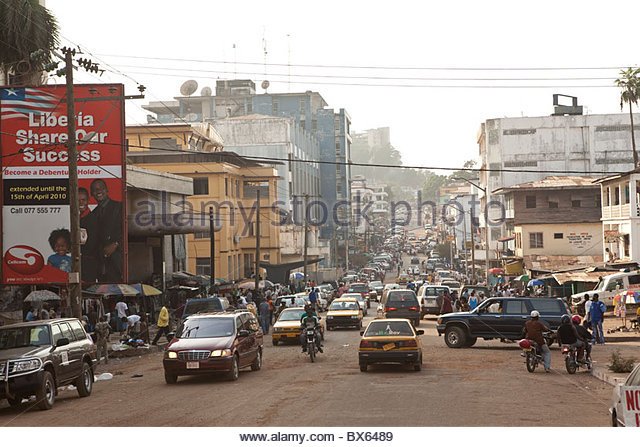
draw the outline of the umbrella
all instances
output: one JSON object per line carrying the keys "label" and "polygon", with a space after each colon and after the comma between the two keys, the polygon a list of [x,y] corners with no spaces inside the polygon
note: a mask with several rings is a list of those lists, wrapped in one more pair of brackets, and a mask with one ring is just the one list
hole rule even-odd
{"label": "umbrella", "polygon": [[304,274],[301,272],[295,272],[291,274],[290,277],[296,280],[299,280],[304,279]]}
{"label": "umbrella", "polygon": [[530,279],[530,277],[526,274],[524,274],[519,276],[515,278],[514,277],[514,281],[528,282]]}
{"label": "umbrella", "polygon": [[132,284],[131,287],[133,287],[138,292],[137,294],[145,296],[154,296],[161,295],[162,291],[150,285],[146,284],[136,283],[138,284]]}
{"label": "umbrella", "polygon": [[53,292],[48,290],[37,290],[28,294],[24,301],[27,302],[41,302],[46,301],[61,300],[60,296]]}
{"label": "umbrella", "polygon": [[94,284],[85,291],[92,294],[108,296],[114,295],[119,296],[135,296],[139,294],[138,290],[131,286],[126,284]]}
{"label": "umbrella", "polygon": [[528,287],[539,286],[544,285],[544,281],[543,281],[539,279],[533,279],[529,281],[527,285]]}
{"label": "umbrella", "polygon": [[504,274],[504,269],[500,268],[492,268],[488,270],[490,274],[499,275]]}
{"label": "umbrella", "polygon": [[[238,288],[243,289],[254,289],[255,287],[255,282],[253,281],[247,281],[238,285]],[[265,289],[263,288],[273,287],[274,285],[271,281],[267,280],[260,280],[258,286],[259,289]]]}

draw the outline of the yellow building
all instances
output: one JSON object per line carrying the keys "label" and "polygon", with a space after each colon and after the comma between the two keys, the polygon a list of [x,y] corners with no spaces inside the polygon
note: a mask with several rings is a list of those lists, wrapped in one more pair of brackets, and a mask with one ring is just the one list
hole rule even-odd
{"label": "yellow building", "polygon": [[[257,205],[256,192],[260,190],[260,260],[275,263],[281,262],[279,216],[274,205],[277,201],[277,171],[272,167],[267,167],[231,152],[218,151],[212,142],[204,140],[205,152],[191,150],[187,147],[203,135],[193,129],[189,132],[188,125],[180,125],[185,128],[174,134],[163,134],[159,131],[165,127],[135,126],[127,127],[127,137],[130,150],[126,155],[130,163],[150,169],[190,177],[194,184],[194,195],[189,197],[183,207],[185,212],[177,218],[193,226],[208,226],[210,209],[214,211],[215,230],[214,258],[215,277],[231,281],[250,277],[255,270]],[[207,231],[187,235],[187,271],[197,274],[210,274],[210,237]],[[160,138],[167,138],[176,143],[173,149],[159,147]],[[132,150],[137,145],[137,151]]]}

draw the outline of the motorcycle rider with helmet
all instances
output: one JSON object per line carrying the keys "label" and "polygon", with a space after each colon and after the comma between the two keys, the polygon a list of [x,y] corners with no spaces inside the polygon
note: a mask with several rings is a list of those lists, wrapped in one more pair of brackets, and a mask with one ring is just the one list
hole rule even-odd
{"label": "motorcycle rider with helmet", "polygon": [[305,331],[306,327],[306,323],[308,318],[314,320],[314,326],[316,333],[315,339],[317,347],[319,352],[323,353],[322,346],[320,337],[319,324],[319,319],[315,312],[314,307],[310,304],[305,304],[305,312],[301,316],[300,322],[301,326],[300,342],[302,346],[302,352],[307,353],[306,336]]}
{"label": "motorcycle rider with helmet", "polygon": [[[594,338],[587,328],[581,324],[581,317],[578,315],[574,315],[571,319],[573,324],[577,330],[578,334],[584,341],[584,347],[586,350],[586,359],[591,359],[591,346],[590,341]],[[582,353],[580,348],[578,354],[578,358],[582,358]]]}
{"label": "motorcycle rider with helmet", "polygon": [[578,354],[584,345],[585,341],[579,334],[569,315],[566,314],[561,316],[561,323],[556,333],[558,341],[560,345],[565,344],[577,349]]}
{"label": "motorcycle rider with helmet", "polygon": [[549,348],[547,345],[543,335],[544,332],[549,332],[550,330],[546,325],[539,320],[540,314],[536,309],[531,312],[531,319],[526,322],[524,328],[525,338],[534,341],[538,346],[542,354],[545,372],[549,373],[551,365],[551,353]]}

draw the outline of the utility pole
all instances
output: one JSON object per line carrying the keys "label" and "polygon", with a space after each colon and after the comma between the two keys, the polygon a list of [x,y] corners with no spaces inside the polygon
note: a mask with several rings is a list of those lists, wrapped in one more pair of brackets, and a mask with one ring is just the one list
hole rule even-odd
{"label": "utility pole", "polygon": [[65,55],[67,118],[68,123],[67,130],[67,141],[69,174],[69,187],[70,221],[72,265],[69,275],[69,294],[73,317],[82,318],[81,289],[81,248],[79,203],[78,198],[78,158],[76,140],[76,131],[73,74],[73,58],[75,50],[66,48]]}
{"label": "utility pole", "polygon": [[215,288],[215,240],[214,217],[214,208],[210,206],[209,211],[210,248],[210,261],[211,289]]}
{"label": "utility pole", "polygon": [[474,235],[475,231],[473,219],[470,219],[471,231],[470,230],[471,242],[471,247],[472,269],[472,274],[471,278],[472,284],[475,284],[475,242]]}
{"label": "utility pole", "polygon": [[488,205],[489,201],[488,190],[485,190],[485,210],[484,214],[485,218],[485,253],[486,261],[485,259],[486,281],[486,286],[488,287],[490,286],[489,281],[489,266],[490,268],[489,253],[490,230],[488,222]]}
{"label": "utility pole", "polygon": [[260,269],[259,265],[260,259],[260,222],[260,191],[259,186],[256,191],[257,201],[256,228],[256,235],[255,268],[255,274],[254,291],[257,292],[259,288],[260,275],[259,274]]}
{"label": "utility pole", "polygon": [[307,212],[308,194],[304,194],[304,207],[303,211],[304,219],[304,240],[303,263],[303,270],[305,289],[307,285],[307,264],[308,242],[308,231]]}
{"label": "utility pole", "polygon": [[348,222],[346,227],[345,248],[345,274],[349,269],[349,231],[350,227]]}
{"label": "utility pole", "polygon": [[466,218],[466,213],[465,211],[461,209],[463,220],[463,244],[465,260],[465,274],[468,278],[469,274],[468,261],[467,251]]}

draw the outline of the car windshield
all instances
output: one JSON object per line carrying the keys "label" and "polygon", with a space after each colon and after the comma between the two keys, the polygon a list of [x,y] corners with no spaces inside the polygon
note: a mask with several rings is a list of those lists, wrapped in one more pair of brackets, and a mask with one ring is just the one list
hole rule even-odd
{"label": "car windshield", "polygon": [[348,291],[351,292],[364,292],[368,291],[368,289],[366,285],[360,284],[358,285],[354,285],[350,286]]}
{"label": "car windshield", "polygon": [[195,314],[200,312],[221,311],[223,310],[218,299],[210,299],[210,300],[194,301],[190,301],[186,303],[183,314],[185,316]]}
{"label": "car windshield", "polygon": [[382,282],[378,281],[373,281],[369,283],[369,285],[371,288],[382,287]]}
{"label": "car windshield", "polygon": [[364,336],[413,336],[414,334],[410,324],[404,321],[374,321],[368,326]]}
{"label": "car windshield", "polygon": [[279,321],[298,321],[300,320],[302,315],[305,311],[302,309],[290,309],[292,310],[287,310],[283,311],[278,320]]}
{"label": "car windshield", "polygon": [[232,336],[234,333],[234,317],[229,317],[227,318],[195,318],[186,320],[178,331],[177,338],[203,338],[226,337]]}
{"label": "car windshield", "polygon": [[39,325],[37,326],[33,326],[25,327],[0,329],[0,350],[9,349],[32,346],[43,346],[51,344],[49,329],[47,325]]}
{"label": "car windshield", "polygon": [[335,301],[330,304],[329,310],[357,310],[359,305],[355,302],[351,301]]}

